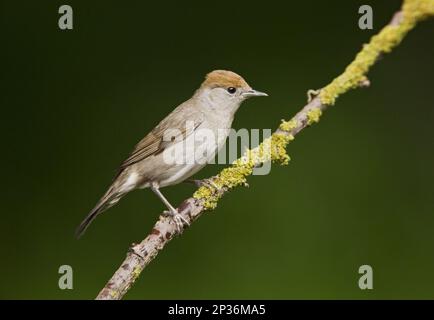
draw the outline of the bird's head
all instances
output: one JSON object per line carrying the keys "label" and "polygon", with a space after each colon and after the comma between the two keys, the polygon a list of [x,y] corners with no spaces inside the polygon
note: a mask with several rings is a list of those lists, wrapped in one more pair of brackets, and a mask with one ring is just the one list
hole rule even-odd
{"label": "bird's head", "polygon": [[234,113],[245,99],[252,97],[265,96],[268,94],[252,89],[241,76],[231,71],[221,70],[216,70],[207,74],[205,79],[200,88],[197,90],[196,95],[201,101],[207,102],[211,108],[217,112],[221,111]]}

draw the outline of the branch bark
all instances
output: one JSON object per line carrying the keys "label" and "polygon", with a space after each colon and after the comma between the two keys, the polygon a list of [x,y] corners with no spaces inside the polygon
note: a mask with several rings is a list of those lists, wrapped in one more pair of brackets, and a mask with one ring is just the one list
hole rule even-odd
{"label": "branch bark", "polygon": [[[379,56],[392,50],[417,23],[427,17],[434,15],[434,0],[404,0],[401,11],[397,12],[389,24],[370,40],[343,73],[322,89],[315,92],[315,97],[308,102],[289,122],[283,122],[270,139],[272,146],[285,150],[286,146],[300,131],[318,121],[323,111],[329,106],[333,105],[337,97],[352,89],[369,85],[366,74],[374,63],[378,60]],[[158,254],[175,235],[182,234],[184,228],[178,232],[177,228],[170,217],[161,215],[148,236],[138,244],[133,244],[129,250],[125,259],[121,265],[95,299],[102,300],[114,300],[121,299],[128,291],[143,270]],[[208,209],[214,208],[220,198],[234,187],[245,184],[245,180],[252,172],[252,168],[268,161],[277,161],[285,162],[286,152],[282,157],[281,153],[273,151],[269,157],[263,155],[264,141],[260,146],[247,152],[250,157],[245,156],[236,161],[231,167],[225,169],[213,179],[218,188],[208,187],[202,187],[191,197],[182,202],[178,209],[186,220],[191,224],[196,220]]]}

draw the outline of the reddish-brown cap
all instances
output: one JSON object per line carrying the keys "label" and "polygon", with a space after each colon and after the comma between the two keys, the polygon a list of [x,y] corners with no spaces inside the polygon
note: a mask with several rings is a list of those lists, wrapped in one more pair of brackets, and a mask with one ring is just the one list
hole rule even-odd
{"label": "reddish-brown cap", "polygon": [[202,83],[202,87],[207,87],[212,88],[221,87],[226,88],[231,87],[240,88],[251,89],[245,80],[239,75],[231,71],[221,70],[214,70],[206,75],[205,81]]}

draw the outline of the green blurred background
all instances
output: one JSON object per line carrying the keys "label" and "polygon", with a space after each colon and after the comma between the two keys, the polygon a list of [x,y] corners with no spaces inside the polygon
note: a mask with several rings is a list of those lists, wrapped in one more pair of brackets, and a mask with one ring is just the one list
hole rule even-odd
{"label": "green blurred background", "polygon": [[[95,221],[79,242],[73,236],[76,227],[104,192],[119,165],[138,141],[177,105],[190,97],[208,71],[222,67],[242,74],[253,87],[270,93],[268,99],[252,99],[241,106],[233,128],[276,128],[282,118],[288,119],[305,104],[307,90],[322,87],[340,73],[369,38],[380,30],[400,7],[402,1],[238,1],[234,2],[56,1],[1,1],[2,120],[3,154],[0,249],[1,299],[93,299],[122,261],[130,244],[144,238],[164,207],[150,190],[133,192]],[[371,87],[348,93],[326,112],[318,125],[302,132],[287,150],[293,159],[288,167],[273,166],[269,176],[251,177],[249,189],[238,188],[225,197],[214,212],[205,215],[181,236],[170,243],[141,276],[126,298],[133,299],[200,298],[296,299],[434,298],[434,128],[433,63],[434,51],[434,20],[421,23],[392,54],[383,57],[370,73]],[[62,32],[57,25],[59,5],[67,3],[74,8],[74,30]],[[358,268],[365,263],[374,268],[374,289],[362,291],[358,286]],[[363,4],[373,5],[374,30],[358,29],[358,7]],[[74,290],[58,289],[58,268],[65,263],[74,269]],[[175,205],[195,191],[189,184],[162,189]],[[213,175],[222,167],[209,165],[197,177]]]}

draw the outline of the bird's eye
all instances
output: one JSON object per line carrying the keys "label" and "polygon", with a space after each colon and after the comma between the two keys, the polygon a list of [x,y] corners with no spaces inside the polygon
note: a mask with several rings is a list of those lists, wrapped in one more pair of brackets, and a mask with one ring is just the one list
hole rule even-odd
{"label": "bird's eye", "polygon": [[231,94],[234,94],[236,92],[236,88],[232,87],[230,87],[226,90]]}

